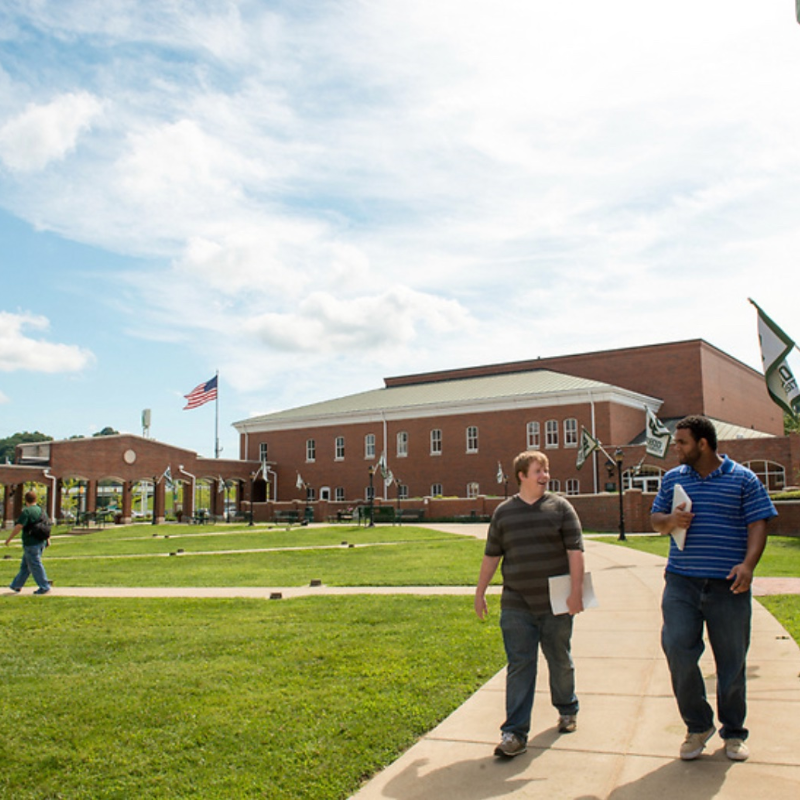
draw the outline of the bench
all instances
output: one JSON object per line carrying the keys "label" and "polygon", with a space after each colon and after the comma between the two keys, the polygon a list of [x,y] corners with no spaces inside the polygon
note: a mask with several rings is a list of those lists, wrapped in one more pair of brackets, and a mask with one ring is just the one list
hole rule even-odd
{"label": "bench", "polygon": [[404,521],[413,521],[418,522],[424,519],[425,511],[424,509],[400,509],[396,515],[398,523],[402,523]]}
{"label": "bench", "polygon": [[199,511],[192,515],[191,519],[190,524],[196,524],[201,525],[206,524],[210,524],[215,522],[215,520],[209,512],[204,509],[199,510]]}
{"label": "bench", "polygon": [[[395,510],[393,506],[374,506],[372,509],[372,523],[384,522],[394,522],[395,518]],[[370,521],[370,506],[361,506],[357,509],[359,526],[363,522],[368,525]]]}
{"label": "bench", "polygon": [[273,521],[277,523],[289,523],[289,524],[298,522],[299,518],[299,512],[296,510],[276,510],[273,516]]}

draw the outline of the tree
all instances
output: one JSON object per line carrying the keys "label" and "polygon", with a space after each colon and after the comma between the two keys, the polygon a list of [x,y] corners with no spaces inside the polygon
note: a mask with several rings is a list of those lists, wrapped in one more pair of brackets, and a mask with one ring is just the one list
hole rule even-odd
{"label": "tree", "polygon": [[93,437],[107,436],[114,435],[118,435],[119,431],[116,430],[109,426],[107,426],[100,431],[93,434]]}
{"label": "tree", "polygon": [[[784,430],[785,434],[794,433],[800,433],[800,418],[789,414],[784,414]],[[798,0],[799,4],[800,0]]]}
{"label": "tree", "polygon": [[38,432],[18,432],[9,437],[0,440],[0,463],[14,463],[16,445],[24,443],[33,442],[51,441],[52,437],[45,434]]}

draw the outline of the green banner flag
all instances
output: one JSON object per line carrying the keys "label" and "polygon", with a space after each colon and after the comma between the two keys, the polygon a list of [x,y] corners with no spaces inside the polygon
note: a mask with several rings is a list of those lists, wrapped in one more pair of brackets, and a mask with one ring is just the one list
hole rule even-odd
{"label": "green banner flag", "polygon": [[761,349],[763,367],[768,391],[774,402],[792,416],[800,415],[800,388],[785,359],[795,346],[794,341],[783,332],[763,311],[751,298],[750,302],[756,307],[758,314],[758,331]]}
{"label": "green banner flag", "polygon": [[580,470],[587,458],[596,450],[600,448],[600,443],[584,428],[582,428],[580,442],[577,454],[576,465],[576,469]]}
{"label": "green banner flag", "polygon": [[650,408],[646,406],[646,428],[645,433],[646,453],[662,459],[666,457],[667,452],[672,437],[670,432],[656,416]]}

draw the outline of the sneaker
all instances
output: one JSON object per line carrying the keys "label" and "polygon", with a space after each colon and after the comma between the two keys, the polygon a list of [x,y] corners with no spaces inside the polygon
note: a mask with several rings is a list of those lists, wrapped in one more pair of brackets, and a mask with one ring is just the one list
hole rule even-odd
{"label": "sneaker", "polygon": [[523,753],[527,750],[527,743],[514,733],[508,732],[503,732],[501,743],[495,749],[494,756],[513,757]]}
{"label": "sneaker", "polygon": [[680,751],[680,758],[683,760],[694,760],[702,753],[708,740],[712,737],[715,732],[715,728],[713,726],[705,732],[695,733],[687,732],[685,740],[681,746]]}
{"label": "sneaker", "polygon": [[50,592],[50,588],[49,587],[45,589],[43,588],[39,588],[32,593],[35,595],[42,595],[46,594]]}
{"label": "sneaker", "polygon": [[21,590],[12,586],[7,587],[12,591],[16,593],[19,593],[20,591]]}
{"label": "sneaker", "polygon": [[575,731],[577,727],[577,715],[560,715],[558,721],[558,731],[561,733],[570,733]]}
{"label": "sneaker", "polygon": [[749,749],[744,740],[737,738],[730,738],[725,741],[725,751],[728,758],[734,761],[745,761],[749,756]]}

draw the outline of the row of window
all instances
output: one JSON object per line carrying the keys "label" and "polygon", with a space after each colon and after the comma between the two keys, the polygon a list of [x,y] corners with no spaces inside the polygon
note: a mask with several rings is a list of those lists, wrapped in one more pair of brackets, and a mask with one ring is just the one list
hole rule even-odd
{"label": "row of window", "polygon": [[[566,484],[566,495],[576,495],[580,493],[580,482],[576,479],[567,479]],[[480,495],[480,485],[476,482],[469,482],[466,487],[466,497],[474,498]],[[404,484],[396,484],[393,495],[401,499],[408,499],[408,486]],[[344,487],[335,487],[333,499],[337,502],[344,502],[346,499]],[[435,483],[430,486],[430,496],[435,497],[444,495],[442,484]],[[306,486],[306,500],[310,502],[317,500],[317,494],[314,487]],[[561,484],[559,480],[554,479],[549,482],[548,489],[552,492],[561,492]],[[364,492],[366,501],[375,496],[374,487],[366,486]],[[330,499],[329,489],[323,488],[320,492],[320,499],[326,500]]]}
{"label": "row of window", "polygon": [[[553,449],[560,447],[560,428],[558,420],[547,420],[544,424],[544,449]],[[578,446],[578,422],[576,418],[568,418],[563,421],[563,446],[569,448]],[[542,448],[541,427],[539,421],[531,421],[526,424],[526,448],[538,450]],[[479,435],[478,426],[466,426],[465,433],[466,453],[479,453]],[[441,455],[443,451],[443,438],[442,429],[431,429],[429,439],[430,455]],[[396,436],[396,456],[400,458],[408,457],[409,435],[407,431],[399,431]],[[376,456],[376,434],[367,434],[364,438],[364,458],[374,460]],[[340,461],[345,459],[345,436],[336,436],[334,442],[334,459]],[[305,462],[314,462],[316,458],[316,440],[309,437],[306,441]],[[259,459],[263,462],[268,459],[268,443],[260,443]]]}

